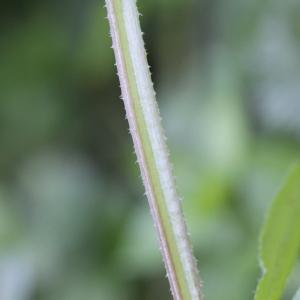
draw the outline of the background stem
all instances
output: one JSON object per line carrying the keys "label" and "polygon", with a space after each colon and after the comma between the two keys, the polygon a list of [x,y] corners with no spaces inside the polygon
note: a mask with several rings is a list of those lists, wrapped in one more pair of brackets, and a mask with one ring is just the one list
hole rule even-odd
{"label": "background stem", "polygon": [[119,78],[127,117],[134,145],[153,219],[158,234],[161,250],[174,299],[189,299],[198,300],[202,299],[200,280],[191,248],[183,216],[179,198],[176,191],[174,179],[172,175],[164,134],[160,122],[160,118],[145,52],[135,0],[106,0],[108,16]]}

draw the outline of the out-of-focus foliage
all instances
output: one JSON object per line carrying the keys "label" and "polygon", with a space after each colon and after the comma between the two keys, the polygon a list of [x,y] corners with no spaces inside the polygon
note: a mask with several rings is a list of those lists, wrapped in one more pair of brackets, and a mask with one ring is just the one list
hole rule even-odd
{"label": "out-of-focus foliage", "polygon": [[270,299],[271,300],[279,300],[284,290],[287,279],[294,265],[300,249],[300,197],[300,165],[297,165],[292,171],[288,178],[286,183],[273,202],[263,228],[260,247],[260,256],[263,275],[258,285],[255,297],[255,299],[260,300]]}
{"label": "out-of-focus foliage", "polygon": [[[130,140],[119,91],[103,1],[51,0],[3,0],[0,13],[0,287],[0,300],[100,300],[171,299]],[[144,0],[138,2],[143,16],[141,20],[153,75],[180,193],[202,275],[206,298],[210,300],[229,300],[252,299],[259,274],[256,256],[259,230],[265,211],[290,165],[300,156],[300,25],[299,20],[300,2],[296,0],[279,1],[205,0]],[[299,284],[300,270],[299,264],[290,279],[285,299],[291,299]]]}
{"label": "out-of-focus foliage", "polygon": [[293,299],[294,300],[299,300],[300,298],[300,288]]}

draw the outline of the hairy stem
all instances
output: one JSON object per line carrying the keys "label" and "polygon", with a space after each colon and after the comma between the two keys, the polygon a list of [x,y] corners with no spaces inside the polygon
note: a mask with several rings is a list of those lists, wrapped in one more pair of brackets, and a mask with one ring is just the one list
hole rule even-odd
{"label": "hairy stem", "polygon": [[165,139],[161,125],[160,118],[145,52],[136,4],[136,0],[106,0],[106,4],[117,67],[126,113],[135,149],[154,223],[157,230],[161,250],[174,299],[179,300],[202,300],[200,280],[188,236],[179,198],[177,194],[169,160]]}

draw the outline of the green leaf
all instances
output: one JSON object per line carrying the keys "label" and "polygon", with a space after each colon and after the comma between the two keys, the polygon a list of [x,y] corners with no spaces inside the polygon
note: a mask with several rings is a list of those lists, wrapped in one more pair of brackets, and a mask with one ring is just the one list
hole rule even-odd
{"label": "green leaf", "polygon": [[256,291],[255,300],[279,300],[285,288],[286,281],[290,273],[297,258],[300,246],[300,163],[292,171],[282,189],[274,200],[262,230],[260,248],[260,254],[261,264],[263,271],[263,275],[259,283]]}

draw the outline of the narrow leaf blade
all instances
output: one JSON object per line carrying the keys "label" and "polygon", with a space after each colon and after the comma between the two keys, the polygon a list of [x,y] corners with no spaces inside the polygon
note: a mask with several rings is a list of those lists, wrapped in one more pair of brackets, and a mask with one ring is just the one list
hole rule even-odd
{"label": "narrow leaf blade", "polygon": [[261,234],[260,254],[261,265],[263,270],[263,275],[259,283],[256,291],[255,300],[279,300],[285,288],[286,281],[290,273],[297,258],[300,246],[300,163],[292,171],[282,189],[274,200],[268,215]]}

